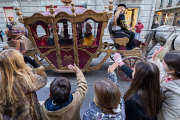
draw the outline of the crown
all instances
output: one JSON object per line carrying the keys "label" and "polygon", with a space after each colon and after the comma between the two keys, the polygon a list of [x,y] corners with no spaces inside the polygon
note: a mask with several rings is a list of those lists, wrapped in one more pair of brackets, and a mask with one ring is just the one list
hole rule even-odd
{"label": "crown", "polygon": [[14,21],[14,17],[8,17],[9,21]]}

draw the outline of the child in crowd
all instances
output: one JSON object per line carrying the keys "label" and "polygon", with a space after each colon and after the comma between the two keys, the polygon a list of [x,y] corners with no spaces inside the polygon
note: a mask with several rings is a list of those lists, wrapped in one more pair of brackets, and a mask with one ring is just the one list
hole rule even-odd
{"label": "child in crowd", "polygon": [[10,50],[5,50],[0,53],[0,120],[41,120],[40,107],[40,105],[37,98],[36,91],[45,86],[47,81],[46,73],[45,72],[43,67],[38,65],[35,61],[31,60],[30,58],[26,57],[26,61],[30,63],[34,63],[31,65],[36,69],[32,69],[27,65],[25,64],[24,59],[22,54],[16,50],[12,49],[8,49]]}
{"label": "child in crowd", "polygon": [[74,66],[72,65],[68,65],[68,68],[77,74],[77,81],[78,83],[77,88],[75,93],[71,93],[71,87],[70,83],[67,78],[61,77],[55,78],[50,85],[50,92],[49,94],[50,98],[45,101],[41,107],[41,112],[43,120],[80,120],[80,108],[82,104],[87,93],[87,83],[83,74],[81,70],[74,64]]}
{"label": "child in crowd", "polygon": [[[157,59],[158,54],[164,49],[162,48],[158,51],[157,49],[153,55],[151,62],[152,62],[158,66],[161,72],[161,78],[165,77],[166,78],[166,80],[162,79],[164,83],[161,84],[161,98],[162,106],[160,111],[157,115],[158,120],[179,120],[180,118],[180,51],[172,51],[166,54],[164,57],[163,62],[162,60],[163,67],[161,67],[161,64],[159,59]],[[167,76],[172,76],[170,77],[166,77]]]}
{"label": "child in crowd", "polygon": [[123,63],[121,59],[121,57],[119,53],[115,53],[114,58],[115,61],[121,66],[121,70],[126,73],[129,77],[133,79],[129,89],[128,90],[125,94],[124,97],[125,102],[125,106],[126,120],[155,120],[157,119],[156,114],[160,111],[161,105],[161,100],[160,102],[161,97],[160,90],[159,71],[158,67],[154,64],[149,62],[140,62],[135,65],[134,70],[134,71]]}
{"label": "child in crowd", "polygon": [[109,66],[107,75],[109,80],[99,80],[95,82],[93,87],[94,91],[94,101],[90,103],[88,110],[86,110],[83,116],[83,120],[125,120],[125,112],[124,101],[119,90],[117,80],[116,74],[114,71],[118,65],[119,64],[115,63],[111,66]]}

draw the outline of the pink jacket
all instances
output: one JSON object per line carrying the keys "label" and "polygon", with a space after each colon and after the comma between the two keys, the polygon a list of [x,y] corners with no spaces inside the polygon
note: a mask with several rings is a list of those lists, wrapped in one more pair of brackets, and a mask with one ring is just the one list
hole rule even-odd
{"label": "pink jacket", "polygon": [[136,31],[136,33],[141,33],[141,29],[144,28],[143,24],[141,23],[139,23],[135,25]]}

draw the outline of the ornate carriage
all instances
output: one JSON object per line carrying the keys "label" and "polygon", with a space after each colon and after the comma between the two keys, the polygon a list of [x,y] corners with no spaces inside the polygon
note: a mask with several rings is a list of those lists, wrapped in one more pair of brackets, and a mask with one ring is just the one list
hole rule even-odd
{"label": "ornate carriage", "polygon": [[[39,64],[43,65],[37,56],[47,61],[47,65],[44,64],[45,70],[52,70],[56,72],[70,72],[67,67],[67,65],[75,63],[82,71],[98,70],[111,54],[118,52],[122,54],[125,57],[131,56],[135,56],[138,58],[127,59],[128,60],[136,60],[134,61],[140,60],[138,57],[143,57],[142,56],[141,50],[142,49],[138,48],[128,51],[126,49],[118,50],[113,50],[112,47],[115,44],[110,44],[106,42],[103,42],[102,38],[104,34],[104,30],[107,26],[109,20],[113,14],[112,10],[113,8],[113,0],[108,1],[110,2],[109,8],[109,12],[106,6],[103,12],[93,10],[79,7],[75,7],[71,0],[60,0],[66,5],[59,8],[54,9],[53,5],[50,5],[50,9],[48,12],[40,13],[35,13],[29,17],[23,17],[21,12],[19,8],[16,8],[17,13],[15,13],[19,16],[19,20],[28,30],[28,35],[29,39],[33,42],[33,50],[29,51],[28,53],[24,53],[24,55],[30,56],[34,58]],[[88,22],[92,27],[93,26],[92,30],[97,31],[93,33],[93,43],[90,45],[85,45],[81,43],[84,39],[84,33],[87,29]],[[98,58],[103,51],[106,55],[98,65],[94,66],[90,66],[90,64],[94,58]],[[120,47],[124,49],[129,39],[119,39],[116,43],[123,47]],[[47,42],[50,36],[52,27],[52,31],[54,40],[54,45],[48,45]],[[45,31],[45,35],[40,36],[38,32],[39,25]],[[119,76],[122,76],[120,70],[118,69]],[[61,33],[63,33],[63,38],[61,34]],[[129,66],[132,67],[132,65]]]}

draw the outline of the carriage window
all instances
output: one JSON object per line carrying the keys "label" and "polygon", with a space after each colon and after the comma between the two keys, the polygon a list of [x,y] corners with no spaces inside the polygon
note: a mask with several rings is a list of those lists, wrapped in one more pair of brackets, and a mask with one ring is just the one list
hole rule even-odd
{"label": "carriage window", "polygon": [[99,23],[94,21],[90,19],[86,20],[84,22],[78,23],[77,24],[77,34],[78,44],[81,45],[98,45],[99,43],[100,36],[102,24],[101,22]]}
{"label": "carriage window", "polygon": [[39,25],[38,25],[36,29],[38,30],[36,30],[37,32],[38,37],[40,37],[46,35],[46,33],[43,27]]}
{"label": "carriage window", "polygon": [[58,21],[57,26],[57,31],[59,38],[59,44],[63,46],[70,46],[68,45],[72,46],[73,44],[72,30],[72,26],[71,22],[65,19],[61,19],[63,20]]}

